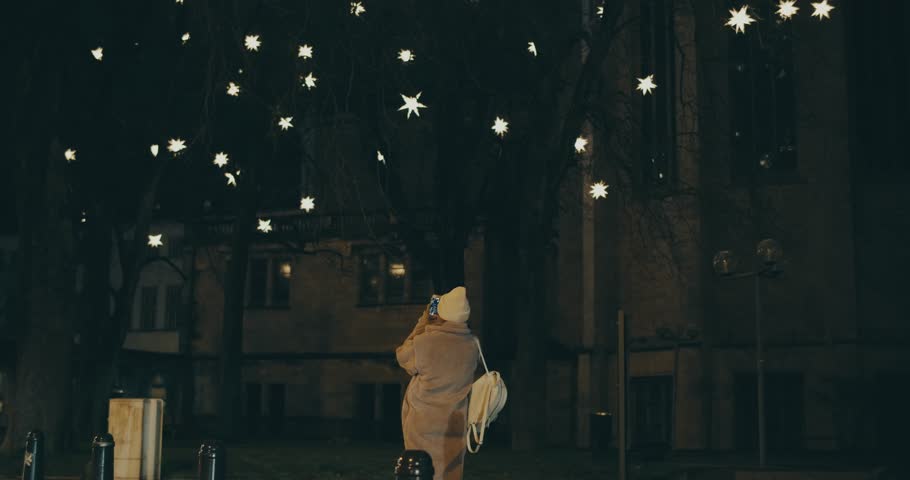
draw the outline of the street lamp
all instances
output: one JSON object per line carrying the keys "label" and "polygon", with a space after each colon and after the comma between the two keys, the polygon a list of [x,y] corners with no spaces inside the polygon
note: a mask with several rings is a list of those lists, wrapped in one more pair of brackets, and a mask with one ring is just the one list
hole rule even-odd
{"label": "street lamp", "polygon": [[761,320],[762,322],[761,283],[761,278],[776,278],[781,272],[780,265],[783,254],[780,244],[776,240],[768,238],[759,242],[756,248],[756,255],[758,264],[755,270],[746,272],[738,272],[739,260],[733,252],[728,250],[719,251],[714,257],[712,263],[715,273],[725,279],[754,278],[755,325],[756,349],[757,399],[758,405],[758,429],[759,463],[762,468],[766,463],[765,412],[764,377]]}

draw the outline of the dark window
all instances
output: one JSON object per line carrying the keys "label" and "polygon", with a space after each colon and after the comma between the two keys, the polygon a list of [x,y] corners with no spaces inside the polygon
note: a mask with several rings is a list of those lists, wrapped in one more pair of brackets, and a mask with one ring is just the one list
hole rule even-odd
{"label": "dark window", "polygon": [[268,268],[268,259],[251,259],[249,267],[249,297],[248,305],[251,307],[264,307],[266,303],[267,284],[268,280],[267,274]]}
{"label": "dark window", "polygon": [[405,258],[401,257],[388,257],[386,264],[385,287],[385,302],[393,304],[406,302],[406,286],[407,264]]}
{"label": "dark window", "polygon": [[797,168],[797,136],[795,102],[792,34],[792,21],[782,21],[775,14],[775,6],[768,0],[751,3],[751,16],[768,20],[751,25],[748,34],[729,33],[730,76],[729,89],[731,99],[733,158],[732,172],[736,183],[746,183],[753,179],[773,180],[781,175],[794,174]]}
{"label": "dark window", "polygon": [[177,328],[179,320],[182,302],[182,286],[180,285],[167,286],[166,293],[165,329],[169,329],[172,330]]}
{"label": "dark window", "polygon": [[631,424],[631,445],[635,448],[661,447],[666,449],[670,444],[672,409],[672,376],[656,376],[654,377],[641,377],[630,379],[630,385],[629,420]]}
{"label": "dark window", "polygon": [[380,290],[382,281],[381,258],[380,254],[367,254],[361,256],[360,269],[360,300],[361,304],[368,305],[378,304],[380,301]]}
{"label": "dark window", "polygon": [[675,113],[675,59],[676,39],[674,31],[673,10],[673,0],[642,0],[641,5],[641,27],[642,75],[654,75],[654,82],[659,86],[643,97],[642,128],[642,174],[645,182],[654,185],[665,185],[672,181],[676,176],[675,155],[676,144]]}
{"label": "dark window", "polygon": [[145,330],[152,330],[156,328],[157,306],[157,297],[158,289],[155,285],[148,287],[142,287],[140,294],[141,295],[140,312],[140,329]]}
{"label": "dark window", "polygon": [[272,263],[273,274],[272,277],[272,291],[271,306],[289,306],[290,284],[293,266],[290,259],[275,259]]}

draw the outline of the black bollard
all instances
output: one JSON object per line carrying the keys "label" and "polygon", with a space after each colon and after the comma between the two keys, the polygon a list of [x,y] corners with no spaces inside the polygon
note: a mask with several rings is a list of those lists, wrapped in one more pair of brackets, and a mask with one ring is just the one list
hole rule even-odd
{"label": "black bollard", "polygon": [[225,480],[226,458],[224,447],[218,441],[210,440],[203,443],[200,447],[198,453],[198,480]]}
{"label": "black bollard", "polygon": [[398,459],[395,469],[395,476],[396,480],[432,480],[434,475],[434,470],[431,457],[427,452],[420,450],[405,450]]}
{"label": "black bollard", "polygon": [[114,439],[110,433],[104,433],[94,437],[92,445],[92,458],[90,463],[88,480],[114,480]]}
{"label": "black bollard", "polygon": [[28,433],[26,439],[26,443],[23,461],[22,480],[44,480],[44,452],[45,448],[43,432],[35,430]]}

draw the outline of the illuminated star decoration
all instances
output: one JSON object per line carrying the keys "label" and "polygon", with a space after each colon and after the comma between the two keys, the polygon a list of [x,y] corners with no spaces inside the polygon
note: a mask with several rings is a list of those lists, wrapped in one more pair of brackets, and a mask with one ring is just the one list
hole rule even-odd
{"label": "illuminated star decoration", "polygon": [[237,185],[235,175],[229,172],[225,172],[225,176],[227,180],[227,185],[236,187]]}
{"label": "illuminated star decoration", "polygon": [[172,153],[176,154],[180,152],[186,148],[185,141],[181,139],[170,139],[168,142],[168,151],[172,152]]}
{"label": "illuminated star decoration", "polygon": [[163,245],[162,238],[162,234],[159,234],[155,235],[148,235],[148,246],[155,248],[159,247]]}
{"label": "illuminated star decoration", "polygon": [[286,131],[294,125],[290,122],[292,122],[293,118],[294,117],[281,117],[278,123],[281,129],[281,130]]}
{"label": "illuminated star decoration", "polygon": [[185,33],[184,33],[181,38],[183,44],[187,44],[191,37],[189,32]]}
{"label": "illuminated star decoration", "polygon": [[314,76],[312,72],[302,79],[303,81],[303,86],[307,87],[307,89],[311,89],[316,87],[316,82],[318,78]]}
{"label": "illuminated star decoration", "polygon": [[262,220],[264,219],[259,219],[258,221],[258,225],[257,230],[264,233],[268,233],[272,231],[271,221],[270,219]]}
{"label": "illuminated star decoration", "polygon": [[538,54],[537,48],[535,42],[531,41],[532,42],[528,42],[528,51],[536,57]]}
{"label": "illuminated star decoration", "polygon": [[404,63],[408,63],[414,61],[416,57],[411,50],[407,49],[403,49],[398,52],[397,58]]}
{"label": "illuminated star decoration", "polygon": [[812,14],[813,17],[818,17],[821,21],[821,19],[830,18],[830,13],[835,7],[829,4],[828,5],[828,0],[822,0],[821,2],[811,3],[815,10]]}
{"label": "illuminated star decoration", "polygon": [[730,11],[731,17],[725,25],[730,26],[738,33],[745,33],[745,26],[752,23],[756,20],[748,14],[748,6],[743,6],[740,10],[732,9]]}
{"label": "illuminated star decoration", "polygon": [[241,90],[240,86],[233,82],[229,82],[227,90],[227,95],[236,97],[237,96],[238,96]]}
{"label": "illuminated star decoration", "polygon": [[499,117],[496,117],[492,129],[498,136],[503,137],[508,131],[508,123],[503,119]]}
{"label": "illuminated star decoration", "polygon": [[595,199],[602,198],[606,198],[608,194],[607,190],[609,186],[603,182],[595,182],[591,187],[590,191],[590,195]]}
{"label": "illuminated star decoration", "polygon": [[76,159],[76,150],[72,149],[67,149],[64,153],[64,155],[65,159],[69,162],[75,161]]}
{"label": "illuminated star decoration", "polygon": [[259,51],[259,47],[261,46],[261,42],[258,35],[247,35],[244,40],[245,48],[250,51]]}
{"label": "illuminated star decoration", "polygon": [[154,144],[150,146],[150,151],[153,157],[157,157],[157,156],[159,152],[159,145],[155,144]]}
{"label": "illuminated star decoration", "polygon": [[350,4],[351,8],[350,9],[350,13],[358,17],[366,11],[364,6],[363,6],[362,2],[351,2]]}
{"label": "illuminated star decoration", "polygon": [[653,89],[657,87],[653,80],[654,74],[647,76],[643,78],[637,78],[638,82],[637,90],[641,91],[643,95],[649,94]]}
{"label": "illuminated star decoration", "polygon": [[313,57],[313,47],[307,44],[305,44],[298,47],[298,58],[308,59]]}
{"label": "illuminated star decoration", "polygon": [[103,48],[99,46],[95,49],[91,50],[91,53],[94,58],[98,61],[102,61],[103,59]]}
{"label": "illuminated star decoration", "polygon": [[585,152],[588,141],[586,138],[580,136],[575,140],[574,147],[577,153]]}
{"label": "illuminated star decoration", "polygon": [[426,105],[419,102],[419,99],[422,93],[423,92],[418,92],[416,96],[410,97],[400,94],[405,104],[399,108],[398,111],[407,110],[407,118],[409,119],[412,112],[419,118],[419,108],[427,108]]}
{"label": "illuminated star decoration", "polygon": [[184,2],[184,0],[175,0],[175,3],[178,4],[183,4]]}
{"label": "illuminated star decoration", "polygon": [[386,163],[386,160],[382,152],[377,150],[377,161],[378,161],[384,164]]}
{"label": "illuminated star decoration", "polygon": [[302,197],[300,201],[300,209],[308,212],[312,211],[315,207],[315,199],[312,197],[306,196],[308,197]]}
{"label": "illuminated star decoration", "polygon": [[216,154],[213,163],[219,167],[222,168],[228,164],[229,158],[227,154],[222,152]]}
{"label": "illuminated star decoration", "polygon": [[794,15],[798,12],[799,8],[795,6],[795,0],[780,0],[778,7],[777,13],[782,19],[787,20],[791,19]]}
{"label": "illuminated star decoration", "polygon": [[599,5],[598,7],[597,5],[596,13],[599,18],[603,18],[604,14],[604,5]]}

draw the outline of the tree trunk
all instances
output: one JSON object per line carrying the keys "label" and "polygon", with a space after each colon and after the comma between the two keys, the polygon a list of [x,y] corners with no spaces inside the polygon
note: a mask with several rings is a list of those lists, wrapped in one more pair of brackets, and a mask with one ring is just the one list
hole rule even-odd
{"label": "tree trunk", "polygon": [[63,210],[65,190],[63,175],[62,147],[54,138],[49,144],[46,160],[42,163],[24,154],[21,159],[19,180],[21,188],[18,208],[23,266],[21,271],[24,300],[25,319],[28,323],[24,336],[20,339],[16,368],[15,392],[8,405],[10,423],[2,449],[11,452],[21,447],[28,431],[38,428],[44,432],[49,453],[62,449],[66,430],[66,413],[70,390],[70,369],[73,338],[72,291],[75,279],[71,262],[71,225]]}
{"label": "tree trunk", "polygon": [[250,247],[253,239],[253,230],[255,226],[258,195],[256,182],[258,173],[255,165],[249,171],[247,183],[242,186],[243,192],[241,210],[234,221],[231,246],[231,256],[227,271],[224,298],[224,316],[220,354],[220,399],[219,412],[221,433],[224,439],[232,439],[238,435],[242,413],[242,365],[243,321],[245,306],[245,289]]}

